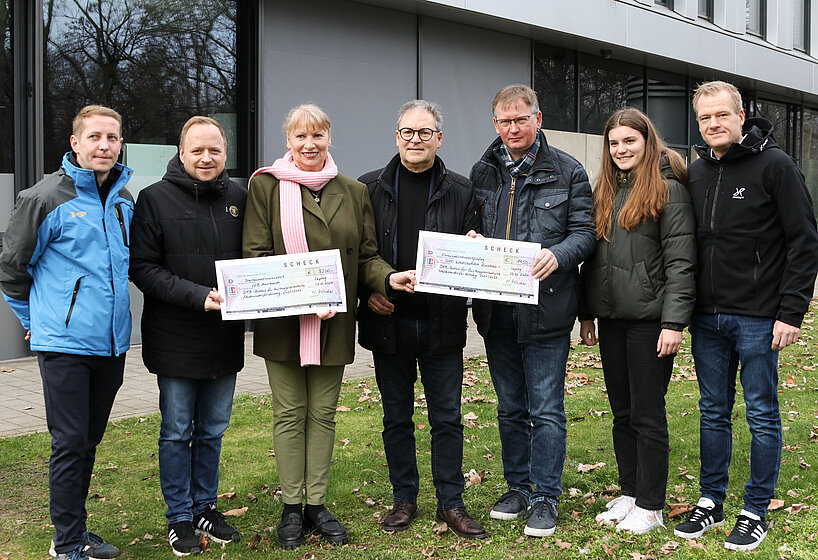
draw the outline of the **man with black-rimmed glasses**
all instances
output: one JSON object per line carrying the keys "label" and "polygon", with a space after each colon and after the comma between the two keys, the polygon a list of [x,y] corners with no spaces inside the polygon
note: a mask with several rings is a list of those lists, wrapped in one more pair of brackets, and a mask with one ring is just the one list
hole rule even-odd
{"label": "man with black-rimmed glasses", "polygon": [[[463,435],[460,407],[467,311],[465,298],[428,294],[400,294],[389,300],[377,293],[361,293],[359,311],[361,345],[373,351],[377,383],[381,392],[384,415],[383,437],[394,501],[393,510],[380,521],[386,531],[406,530],[417,515],[417,498],[419,487],[413,419],[415,399],[414,389],[418,366],[425,391],[432,437],[432,471],[438,503],[436,518],[447,523],[453,532],[464,538],[485,538],[487,534],[483,526],[468,514],[463,503],[464,478],[462,471]],[[373,208],[380,256],[398,270],[414,269],[420,230],[461,234],[480,228],[472,185],[468,179],[447,169],[436,153],[442,142],[442,114],[438,105],[424,100],[413,100],[404,104],[399,111],[396,138],[399,153],[384,168],[363,175],[359,180],[367,184]]]}

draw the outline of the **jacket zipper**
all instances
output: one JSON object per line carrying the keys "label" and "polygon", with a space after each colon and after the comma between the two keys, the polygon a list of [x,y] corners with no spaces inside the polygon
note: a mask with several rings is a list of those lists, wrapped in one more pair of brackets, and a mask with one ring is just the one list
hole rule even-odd
{"label": "jacket zipper", "polygon": [[516,177],[511,176],[511,184],[509,194],[509,206],[507,220],[506,233],[505,238],[510,240],[510,229],[513,211],[514,200],[516,181]]}
{"label": "jacket zipper", "polygon": [[123,214],[121,210],[121,203],[116,203],[115,208],[116,216],[120,226],[124,245],[125,247],[129,247],[127,235],[127,231],[124,222],[124,218]]}
{"label": "jacket zipper", "polygon": [[216,242],[216,252],[217,260],[221,259],[222,254],[221,251],[221,247],[219,231],[218,229],[213,211],[212,205],[209,205],[209,209],[212,223],[214,231],[214,235]]}
{"label": "jacket zipper", "polygon": [[77,298],[78,292],[81,282],[82,277],[79,277],[76,281],[73,291],[72,296],[71,302],[65,321],[65,326],[68,327],[69,323],[75,304]]}
{"label": "jacket zipper", "polygon": [[[713,199],[711,207],[710,224],[711,236],[715,238],[715,222],[717,202],[722,180],[724,164],[720,162],[718,176],[713,195]],[[710,248],[710,280],[711,296],[714,302],[713,309],[713,313],[717,313],[718,311],[715,301],[714,265],[715,241],[713,238]]]}

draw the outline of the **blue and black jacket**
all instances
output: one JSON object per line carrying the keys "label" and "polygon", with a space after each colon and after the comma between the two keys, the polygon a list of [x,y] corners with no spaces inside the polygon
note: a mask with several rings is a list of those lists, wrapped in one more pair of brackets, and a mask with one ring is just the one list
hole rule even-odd
{"label": "blue and black jacket", "polygon": [[70,151],[63,158],[61,169],[19,194],[6,231],[0,256],[0,287],[6,300],[25,328],[31,330],[31,350],[97,356],[120,355],[128,349],[131,329],[128,286],[129,247],[128,235],[134,206],[133,199],[124,186],[133,174],[132,170],[118,163],[111,171],[112,183],[107,198],[101,202],[94,171],[83,169],[73,164]]}

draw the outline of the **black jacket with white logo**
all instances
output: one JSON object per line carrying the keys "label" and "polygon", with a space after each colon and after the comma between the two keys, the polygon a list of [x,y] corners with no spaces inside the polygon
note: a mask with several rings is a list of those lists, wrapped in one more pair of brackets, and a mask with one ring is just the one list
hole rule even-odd
{"label": "black jacket with white logo", "polygon": [[818,236],[812,203],[802,173],[790,156],[778,147],[772,135],[772,125],[764,119],[752,118],[745,121],[743,141],[733,144],[721,159],[716,159],[708,146],[695,146],[700,158],[690,165],[690,188],[696,213],[698,257],[696,313],[722,313],[773,318],[794,326],[800,326],[812,296],[818,263]]}

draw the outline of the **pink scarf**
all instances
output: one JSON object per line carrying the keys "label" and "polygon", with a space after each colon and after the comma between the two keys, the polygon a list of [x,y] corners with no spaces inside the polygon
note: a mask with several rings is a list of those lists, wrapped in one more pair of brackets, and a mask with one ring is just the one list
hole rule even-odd
{"label": "pink scarf", "polygon": [[[258,169],[253,175],[253,177],[261,173],[270,173],[279,180],[281,224],[286,253],[291,254],[309,252],[304,226],[300,184],[315,192],[319,190],[338,174],[337,166],[328,152],[323,170],[315,172],[302,171],[294,164],[291,150],[281,158],[276,160],[272,166]],[[300,315],[300,349],[301,367],[312,365],[320,365],[320,336],[321,320],[314,314]]]}

